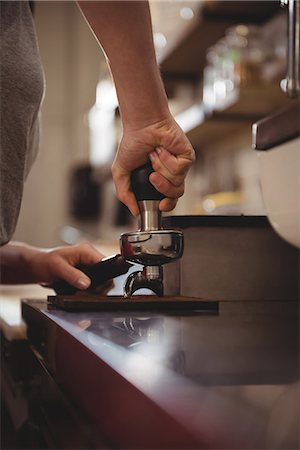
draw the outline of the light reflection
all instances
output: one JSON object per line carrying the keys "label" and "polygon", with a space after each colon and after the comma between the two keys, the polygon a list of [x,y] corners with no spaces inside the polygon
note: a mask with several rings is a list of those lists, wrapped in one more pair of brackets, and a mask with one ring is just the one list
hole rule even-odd
{"label": "light reflection", "polygon": [[19,301],[10,300],[6,300],[4,296],[3,299],[0,293],[0,320],[2,324],[2,325],[6,324],[11,327],[22,326],[22,324],[25,328],[25,325],[22,321],[21,310]]}
{"label": "light reflection", "polygon": [[203,209],[207,212],[211,212],[215,209],[216,205],[214,201],[211,199],[205,199],[203,202]]}
{"label": "light reflection", "polygon": [[176,120],[179,125],[183,130],[186,133],[203,121],[205,116],[203,108],[200,105],[196,104],[182,112],[176,116]]}
{"label": "light reflection", "polygon": [[81,232],[77,228],[70,226],[65,226],[61,231],[61,239],[66,243],[70,245],[74,245],[74,244],[78,243],[81,238]]}
{"label": "light reflection", "polygon": [[87,319],[82,319],[84,320],[80,320],[77,322],[79,327],[80,327],[80,329],[84,330],[90,327],[91,325],[91,320]]}
{"label": "light reflection", "polygon": [[111,162],[113,158],[117,143],[117,139],[115,127],[115,110],[118,105],[118,102],[115,88],[110,80],[102,80],[97,84],[96,95],[96,102],[90,111],[88,117],[90,132],[90,161],[93,166],[102,166]]}
{"label": "light reflection", "polygon": [[225,84],[223,80],[219,80],[214,83],[214,87],[216,95],[217,98],[221,101],[225,99],[226,95],[226,88]]}
{"label": "light reflection", "polygon": [[[285,377],[280,384],[273,384],[273,373],[280,370],[289,372],[289,360],[294,354],[286,353],[291,356],[279,366],[286,349],[280,347],[276,349],[274,366],[270,354],[266,360],[265,355],[267,340],[261,350],[257,343],[257,328],[253,327],[253,317],[248,318],[237,327],[239,319],[225,316],[201,319],[201,327],[196,316],[183,320],[184,327],[179,326],[182,320],[159,317],[163,322],[164,333],[159,342],[154,345],[148,344],[141,338],[141,333],[135,325],[137,320],[145,322],[143,337],[147,338],[152,329],[156,328],[153,323],[147,330],[147,317],[124,316],[117,319],[104,314],[100,320],[94,315],[94,322],[101,328],[110,330],[116,325],[120,326],[126,320],[127,334],[131,333],[138,339],[133,347],[137,351],[128,351],[115,343],[96,335],[96,331],[80,333],[76,337],[84,343],[93,343],[88,347],[114,368],[124,377],[148,394],[150,398],[176,418],[180,420],[189,418],[188,425],[203,436],[208,435],[211,443],[216,433],[224,443],[229,431],[234,430],[234,439],[238,440],[229,448],[245,448],[238,445],[239,442],[252,444],[265,440],[267,448],[275,448],[282,438],[282,449],[287,438],[294,444],[298,437],[298,403],[299,383],[287,384]],[[182,369],[179,373],[185,373],[185,355],[179,348],[184,348],[189,359],[188,372],[184,378],[164,365],[172,357]],[[156,360],[163,347],[166,352],[164,361]],[[77,324],[83,326],[88,324],[82,314]],[[204,385],[201,376],[209,375],[208,386]],[[260,315],[258,324],[259,330],[263,328]],[[266,379],[259,378],[260,374],[268,375]],[[226,385],[231,376],[234,383]],[[266,361],[265,369],[260,366]],[[291,445],[287,448],[297,448]],[[176,407],[180,401],[180,408]],[[184,340],[181,345],[182,336]]]}
{"label": "light reflection", "polygon": [[165,48],[164,47],[166,46],[167,42],[166,36],[163,33],[157,32],[153,34],[154,44],[157,49]]}
{"label": "light reflection", "polygon": [[188,7],[184,7],[180,9],[180,15],[182,19],[186,20],[190,20],[194,18],[194,13],[192,9]]}
{"label": "light reflection", "polygon": [[131,377],[132,375],[136,381],[142,382],[147,385],[152,384],[164,374],[162,373],[166,370],[162,366],[155,363],[151,357],[150,359],[148,354],[147,356],[132,352],[127,358],[126,363],[124,367],[125,372]]}
{"label": "light reflection", "polygon": [[124,317],[114,318],[108,317],[101,320],[92,320],[83,318],[72,322],[73,330],[77,337],[82,336],[97,353],[107,349],[115,349],[116,345],[120,349],[128,349],[134,354],[146,359],[150,364],[157,364],[164,368],[168,368],[177,373],[185,373],[185,353],[182,348],[179,330],[177,325],[174,330],[174,324],[173,320],[170,334],[170,323],[166,322],[162,317],[142,317],[126,316]]}
{"label": "light reflection", "polygon": [[[109,338],[105,338],[96,334],[92,331],[85,333],[86,339],[96,353],[100,355],[103,359],[108,361],[111,366],[120,369],[122,374],[126,374],[126,378],[130,379],[136,383],[142,383],[143,386],[147,385],[148,386],[153,385],[162,375],[165,372],[166,368],[158,363],[156,359],[160,360],[156,346],[151,348],[142,344],[144,343],[137,342],[130,352],[127,351],[119,345],[112,342]],[[140,352],[142,349],[142,355]]]}

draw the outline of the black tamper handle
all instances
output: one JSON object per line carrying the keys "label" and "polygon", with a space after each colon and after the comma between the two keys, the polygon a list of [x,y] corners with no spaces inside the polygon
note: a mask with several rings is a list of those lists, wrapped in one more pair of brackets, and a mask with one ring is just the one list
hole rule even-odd
{"label": "black tamper handle", "polygon": [[150,200],[161,200],[166,197],[163,194],[156,190],[149,180],[150,174],[154,171],[150,161],[142,166],[134,170],[131,175],[131,187],[137,201]]}

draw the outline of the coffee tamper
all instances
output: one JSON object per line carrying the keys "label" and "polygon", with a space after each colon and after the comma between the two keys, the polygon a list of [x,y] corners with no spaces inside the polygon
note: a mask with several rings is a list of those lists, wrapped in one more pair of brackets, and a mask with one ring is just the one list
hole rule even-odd
{"label": "coffee tamper", "polygon": [[142,271],[137,271],[130,274],[125,283],[124,292],[124,297],[131,297],[133,293],[142,288],[147,288],[157,295],[164,296],[163,275],[163,269],[161,265],[172,262],[180,258],[183,252],[183,232],[175,230],[166,230],[162,229],[161,214],[159,207],[160,200],[165,196],[156,190],[149,180],[149,175],[154,171],[150,162],[132,171],[131,184],[132,190],[135,195],[138,204],[140,215],[140,230],[135,232],[125,233],[121,235],[120,240],[121,253],[124,259],[129,262],[139,264],[144,266]]}

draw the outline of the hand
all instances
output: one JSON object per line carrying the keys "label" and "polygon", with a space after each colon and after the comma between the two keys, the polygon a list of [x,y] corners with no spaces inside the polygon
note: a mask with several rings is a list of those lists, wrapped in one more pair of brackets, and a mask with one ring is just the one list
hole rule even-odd
{"label": "hand", "polygon": [[166,196],[160,203],[159,207],[163,211],[170,211],[176,206],[177,200],[184,192],[184,182],[186,174],[193,163],[195,159],[195,153],[189,141],[181,129],[171,115],[164,119],[150,124],[143,127],[134,128],[124,126],[124,134],[119,147],[112,169],[113,178],[115,183],[118,198],[127,205],[133,215],[138,215],[138,207],[134,195],[131,190],[130,185],[130,173],[136,168],[146,163],[150,157],[154,172],[150,176],[150,181],[156,189]]}
{"label": "hand", "polygon": [[79,264],[94,264],[99,262],[105,256],[100,253],[91,245],[87,243],[83,243],[74,246],[57,248],[49,252],[43,251],[37,251],[31,255],[28,259],[30,265],[33,278],[38,282],[45,285],[49,285],[58,279],[62,279],[81,290],[87,289],[91,285],[91,280],[82,272],[74,267]]}

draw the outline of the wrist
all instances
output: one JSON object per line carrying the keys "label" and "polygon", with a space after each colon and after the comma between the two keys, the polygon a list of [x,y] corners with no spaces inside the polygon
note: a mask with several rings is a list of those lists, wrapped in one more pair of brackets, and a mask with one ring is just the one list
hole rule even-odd
{"label": "wrist", "polygon": [[158,114],[149,115],[144,117],[140,117],[135,119],[131,118],[127,120],[126,118],[122,119],[123,129],[124,133],[129,132],[131,132],[146,128],[152,125],[159,124],[164,122],[168,120],[168,116],[167,115],[156,113]]}
{"label": "wrist", "polygon": [[22,263],[27,273],[28,280],[33,283],[38,283],[42,281],[42,277],[40,273],[42,265],[41,264],[41,257],[43,257],[44,252],[37,248],[26,246],[22,254]]}
{"label": "wrist", "polygon": [[171,116],[167,103],[164,105],[156,105],[152,108],[151,106],[147,107],[136,108],[134,112],[120,110],[123,129],[124,132],[129,132],[138,130],[146,128],[152,125],[158,124],[157,125],[166,123],[170,120]]}
{"label": "wrist", "polygon": [[33,283],[37,282],[39,263],[34,262],[37,258],[38,255],[43,253],[39,249],[17,242],[11,242],[1,248],[0,255],[1,253],[1,283],[8,284]]}
{"label": "wrist", "polygon": [[140,69],[138,75],[135,70],[134,74],[127,74],[126,81],[122,80],[118,80],[118,77],[114,77],[119,103],[122,124],[124,129],[133,129],[142,128],[154,123],[161,121],[170,117],[170,113],[169,109],[167,96],[157,67],[151,70]]}

